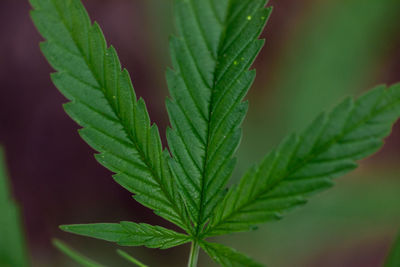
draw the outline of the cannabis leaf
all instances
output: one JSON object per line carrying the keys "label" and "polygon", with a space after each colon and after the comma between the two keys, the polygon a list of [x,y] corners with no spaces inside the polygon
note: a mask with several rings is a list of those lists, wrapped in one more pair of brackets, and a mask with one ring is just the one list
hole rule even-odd
{"label": "cannabis leaf", "polygon": [[41,46],[42,51],[50,63],[58,72],[52,75],[52,80],[57,87],[71,102],[64,105],[66,112],[79,124],[84,127],[79,132],[83,139],[101,154],[96,154],[96,159],[107,168],[116,173],[113,177],[116,181],[135,195],[135,199],[144,205],[155,210],[157,214],[187,230],[188,226],[186,218],[183,214],[182,205],[167,164],[168,152],[162,150],[161,143],[157,126],[151,124],[143,99],[137,100],[127,70],[122,71],[115,49],[107,46],[100,28],[96,23],[92,25],[84,7],[78,0],[63,1],[47,0],[30,0],[34,9],[31,13],[33,21],[46,40]]}
{"label": "cannabis leaf", "polygon": [[207,242],[202,242],[201,246],[207,253],[210,257],[218,263],[223,266],[235,266],[258,267],[262,267],[263,265],[256,262],[250,258],[240,253],[233,249],[220,244]]}
{"label": "cannabis leaf", "polygon": [[247,103],[242,101],[256,74],[248,70],[264,43],[259,38],[272,9],[266,7],[267,0],[175,0],[177,36],[171,38],[172,69],[167,70],[167,81],[171,96],[167,101],[167,108],[172,127],[167,130],[168,150],[163,150],[157,127],[150,121],[143,99],[137,99],[127,71],[122,70],[115,49],[107,46],[100,28],[96,23],[92,24],[80,0],[31,0],[33,21],[46,40],[40,47],[50,63],[58,72],[52,75],[52,80],[61,92],[71,101],[64,106],[67,113],[82,126],[80,134],[99,154],[95,156],[100,163],[115,173],[114,180],[133,193],[137,201],[154,210],[157,214],[181,227],[187,234],[180,233],[158,226],[128,222],[60,226],[65,231],[117,243],[124,246],[144,246],[163,249],[192,242],[189,266],[196,266],[200,247],[222,266],[261,266],[258,263],[228,247],[205,241],[207,237],[251,229],[257,224],[278,218],[289,209],[305,203],[308,196],[332,185],[332,179],[355,168],[355,162],[375,152],[382,144],[382,139],[388,135],[393,124],[400,115],[400,84],[389,88],[379,87],[355,101],[347,99],[327,115],[321,114],[301,135],[292,135],[260,163],[249,170],[237,185],[227,191],[225,188],[235,166],[234,154],[240,142],[241,134],[240,126],[247,111]]}
{"label": "cannabis leaf", "polygon": [[308,196],[333,185],[332,179],[345,174],[357,167],[356,161],[366,157],[377,151],[383,144],[382,139],[390,133],[392,125],[400,115],[400,83],[387,89],[382,85],[364,95],[354,102],[350,97],[334,108],[328,115],[322,113],[301,135],[291,135],[275,150],[268,154],[262,162],[249,170],[241,180],[240,184],[231,189],[218,209],[211,221],[207,235],[217,235],[251,229],[257,224],[268,221],[278,219],[286,212],[296,206],[305,204]]}
{"label": "cannabis leaf", "polygon": [[93,224],[69,225],[61,226],[62,230],[73,233],[114,242],[123,246],[138,246],[142,245],[151,248],[158,248],[165,249],[186,243],[190,241],[189,237],[183,234],[177,233],[171,230],[166,229],[162,227],[149,225],[143,223],[139,224],[131,222],[122,222],[118,224]]}
{"label": "cannabis leaf", "polygon": [[196,228],[195,235],[199,235],[216,205],[223,196],[222,192],[235,167],[235,159],[232,157],[240,141],[241,135],[240,125],[247,111],[247,103],[241,102],[254,79],[255,71],[249,72],[248,69],[264,43],[258,37],[270,13],[271,8],[265,9],[266,0],[202,1],[176,0],[175,5],[176,23],[179,37],[171,38],[171,54],[174,70],[168,70],[167,79],[171,97],[166,103],[172,127],[167,133],[169,147],[173,156],[170,162],[192,220]]}

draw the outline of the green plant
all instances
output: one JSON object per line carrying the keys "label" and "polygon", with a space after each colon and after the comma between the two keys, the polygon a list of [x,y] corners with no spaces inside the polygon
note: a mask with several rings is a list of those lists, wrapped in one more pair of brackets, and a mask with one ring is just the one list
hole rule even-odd
{"label": "green plant", "polygon": [[332,186],[332,179],[357,168],[356,161],[368,156],[378,150],[400,114],[400,84],[389,87],[379,86],[356,100],[348,98],[328,113],[319,115],[301,134],[294,134],[285,139],[279,147],[271,152],[258,164],[248,170],[237,185],[225,189],[235,165],[234,154],[241,138],[240,125],[247,111],[247,103],[242,101],[255,77],[255,72],[248,70],[263,44],[258,38],[271,12],[271,8],[265,8],[267,0],[175,0],[175,14],[178,37],[172,37],[170,42],[173,68],[167,71],[167,79],[171,97],[166,102],[172,128],[167,131],[168,149],[163,148],[156,124],[151,124],[143,99],[137,99],[127,71],[122,70],[115,49],[107,46],[100,28],[96,23],[92,24],[80,0],[31,0],[33,22],[47,41],[40,45],[44,55],[57,72],[51,75],[54,84],[71,102],[64,105],[66,112],[83,128],[79,131],[83,139],[100,153],[95,156],[101,164],[115,173],[114,180],[134,194],[135,199],[158,215],[180,227],[185,233],[180,233],[158,226],[130,222],[60,226],[64,231],[114,242],[123,246],[141,246],[164,249],[187,243],[192,243],[188,266],[196,266],[200,247],[222,266],[263,266],[243,254],[223,245],[206,241],[209,237],[251,230],[261,223],[278,219],[290,209],[305,204],[309,196]]}
{"label": "green plant", "polygon": [[53,245],[76,262],[83,266],[88,267],[104,267],[104,266],[82,255],[78,252],[74,250],[67,245],[61,241],[57,239],[53,240]]}
{"label": "green plant", "polygon": [[385,265],[385,267],[395,267],[400,265],[400,231],[387,258]]}
{"label": "green plant", "polygon": [[11,190],[8,181],[4,153],[2,148],[0,145],[0,223],[0,266],[8,267],[9,266],[28,266],[28,259],[25,246],[25,242],[21,225],[22,225],[18,208],[11,196]]}

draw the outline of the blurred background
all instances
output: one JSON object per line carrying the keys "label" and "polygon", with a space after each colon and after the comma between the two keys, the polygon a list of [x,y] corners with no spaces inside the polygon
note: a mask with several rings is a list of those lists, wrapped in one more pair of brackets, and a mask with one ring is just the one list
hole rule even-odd
{"label": "blurred background", "polygon": [[[31,266],[77,266],[51,246],[51,238],[60,238],[85,254],[108,266],[128,266],[115,254],[115,245],[63,233],[57,228],[60,224],[106,222],[125,220],[171,226],[131,199],[131,194],[112,181],[111,174],[95,161],[92,150],[78,137],[77,126],[63,111],[62,104],[66,101],[50,82],[49,74],[52,70],[41,54],[38,44],[41,40],[30,19],[28,2],[21,0],[1,0],[0,5],[0,142],[4,147],[13,197],[20,207],[22,221]],[[250,110],[244,125],[244,135],[241,146],[237,154],[239,159],[234,179],[238,179],[247,168],[280,142],[286,133],[299,130],[321,111],[326,110],[346,96],[356,95],[381,83],[391,84],[400,81],[400,0],[271,0],[274,11],[263,35],[267,42],[255,64],[258,76],[249,94]],[[258,231],[219,238],[221,242],[232,246],[271,266],[377,267],[381,265],[400,224],[400,123],[396,124],[382,151],[361,163],[360,168],[351,174],[338,180],[334,188],[311,199],[308,205],[291,213],[281,221],[263,225]],[[163,73],[169,64],[168,47],[168,36],[173,33],[172,0],[83,0],[92,18],[100,23],[108,41],[116,47],[123,65],[130,71],[137,94],[145,99],[152,119],[164,132],[168,122],[164,101],[168,94]],[[132,248],[125,250],[151,266],[185,266],[189,250],[188,245],[166,251]],[[199,266],[214,266],[203,253]],[[10,231],[5,225],[0,225],[0,246],[9,246],[2,240],[1,231]]]}

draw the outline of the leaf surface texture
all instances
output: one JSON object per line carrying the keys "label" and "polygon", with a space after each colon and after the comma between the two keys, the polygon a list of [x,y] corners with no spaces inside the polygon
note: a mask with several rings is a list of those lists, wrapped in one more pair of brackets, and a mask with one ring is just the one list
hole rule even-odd
{"label": "leaf surface texture", "polygon": [[289,136],[278,148],[267,155],[262,162],[248,171],[241,180],[239,184],[231,189],[219,206],[208,230],[208,235],[216,235],[252,229],[257,224],[281,218],[282,214],[295,207],[306,203],[309,196],[332,186],[332,179],[345,174],[357,167],[357,161],[369,156],[378,150],[383,144],[383,139],[388,136],[394,123],[400,117],[400,84],[396,84],[387,89],[385,86],[380,86],[368,92],[355,101],[349,98],[337,106],[329,113],[319,115],[302,134]]}
{"label": "leaf surface texture", "polygon": [[239,267],[243,266],[252,267],[262,267],[263,265],[256,262],[247,256],[242,254],[231,248],[217,243],[204,242],[201,246],[210,257],[216,262],[222,266],[231,267]]}
{"label": "leaf surface texture", "polygon": [[271,8],[265,8],[267,0],[221,0],[217,1],[177,0],[174,5],[178,37],[172,37],[170,44],[173,69],[166,72],[171,98],[166,101],[172,128],[167,133],[169,147],[173,155],[170,163],[192,220],[198,234],[211,215],[214,208],[223,196],[223,190],[234,169],[235,161],[233,157],[241,138],[240,125],[247,111],[247,104],[243,99],[255,76],[255,71],[248,71],[264,42],[258,38],[270,13]]}
{"label": "leaf surface texture", "polygon": [[34,9],[31,13],[33,21],[46,40],[41,46],[42,51],[57,73],[52,75],[52,80],[57,87],[71,102],[64,105],[65,110],[77,123],[83,127],[79,132],[83,139],[97,151],[96,159],[104,166],[115,173],[114,179],[120,184],[135,195],[135,199],[144,205],[154,210],[159,215],[187,230],[187,225],[182,214],[182,205],[167,163],[169,156],[167,152],[163,151],[158,130],[156,125],[151,125],[148,113],[143,99],[137,100],[128,72],[122,69],[114,47],[108,47],[100,28],[96,22],[92,25],[84,7],[79,0],[60,1],[52,0],[31,0]]}
{"label": "leaf surface texture", "polygon": [[107,223],[87,224],[67,225],[61,226],[61,229],[68,232],[80,235],[86,236],[116,243],[122,246],[145,246],[151,248],[159,248],[164,249],[180,245],[190,241],[189,237],[171,230],[158,226],[153,226],[148,224],[140,223],[141,224],[130,222],[122,222],[120,223]]}

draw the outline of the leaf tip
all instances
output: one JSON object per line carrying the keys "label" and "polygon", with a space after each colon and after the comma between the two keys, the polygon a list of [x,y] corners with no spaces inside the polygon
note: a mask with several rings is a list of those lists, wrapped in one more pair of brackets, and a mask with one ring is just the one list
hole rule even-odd
{"label": "leaf tip", "polygon": [[71,229],[70,225],[61,225],[60,224],[59,229],[66,232],[70,232],[71,230]]}

